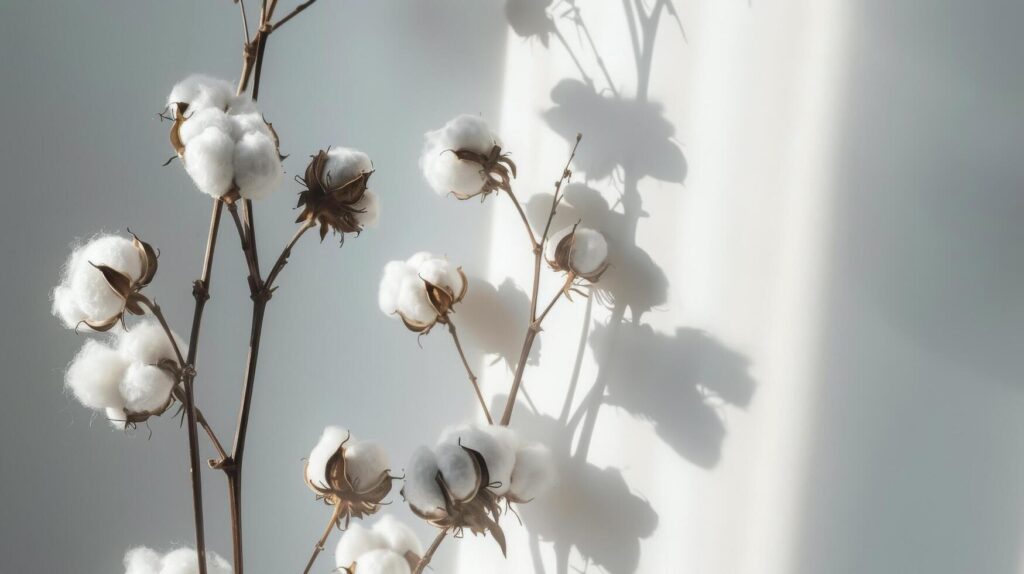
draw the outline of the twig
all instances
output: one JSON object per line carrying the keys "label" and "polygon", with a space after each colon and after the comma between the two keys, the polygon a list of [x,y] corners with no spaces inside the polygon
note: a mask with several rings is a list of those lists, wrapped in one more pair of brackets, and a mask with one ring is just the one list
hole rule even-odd
{"label": "twig", "polygon": [[317,0],[307,0],[307,1],[299,5],[291,12],[283,17],[275,23],[270,24],[269,28],[270,32],[276,30],[284,24],[300,13],[313,4]]}
{"label": "twig", "polygon": [[265,289],[272,289],[274,282],[281,271],[287,263],[291,254],[291,250],[304,233],[315,226],[315,220],[310,219],[298,228],[284,248],[276,261],[265,282]]}
{"label": "twig", "polygon": [[339,502],[335,507],[330,520],[326,528],[314,548],[313,552],[306,565],[303,574],[309,573],[318,556],[324,549],[324,545],[327,539],[333,530],[337,525],[340,517],[344,510],[344,506]]}
{"label": "twig", "polygon": [[412,574],[422,574],[422,573],[431,560],[436,551],[445,538],[448,532],[448,529],[443,529],[435,538],[425,554],[420,560]]}
{"label": "twig", "polygon": [[[213,446],[221,460],[225,460],[228,456],[224,448],[203,414],[202,410],[195,404],[195,409],[197,422],[204,430],[207,434]],[[172,391],[173,396],[178,400],[183,403],[185,398],[184,394],[184,390],[182,386],[176,385]],[[216,464],[220,461],[211,461],[212,464]]]}
{"label": "twig", "polygon": [[480,405],[489,425],[494,424],[479,385],[478,379],[472,370],[466,357],[457,334],[456,326],[450,317],[448,319],[448,329],[451,335],[463,365],[466,371]]}
{"label": "twig", "polygon": [[241,17],[242,21],[245,40],[247,45],[250,41],[250,34],[247,15],[244,0],[235,0],[240,6]]}

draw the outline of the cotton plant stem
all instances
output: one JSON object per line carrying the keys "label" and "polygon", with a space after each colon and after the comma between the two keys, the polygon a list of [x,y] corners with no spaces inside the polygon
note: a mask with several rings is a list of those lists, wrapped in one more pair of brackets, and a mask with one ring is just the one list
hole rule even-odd
{"label": "cotton plant stem", "polygon": [[442,529],[435,538],[423,557],[421,558],[412,574],[421,574],[425,569],[432,559],[435,553],[445,538],[448,532],[448,529]]}
{"label": "cotton plant stem", "polygon": [[287,263],[294,246],[304,233],[316,225],[315,220],[309,219],[302,224],[296,231],[288,242],[275,263],[268,276],[265,283],[265,288],[272,289],[276,278]]}
{"label": "cotton plant stem", "polygon": [[452,320],[448,317],[448,328],[467,374],[488,424],[492,425],[493,421],[485,400],[482,394],[477,377],[474,373],[465,355],[460,341],[458,337],[456,326]]}
{"label": "cotton plant stem", "polygon": [[331,533],[337,525],[339,519],[344,510],[344,505],[340,504],[336,504],[330,520],[322,535],[315,546],[313,552],[306,565],[303,574],[307,574],[311,571],[312,567],[319,555],[324,549],[324,545]]}
{"label": "cotton plant stem", "polygon": [[[225,449],[208,422],[199,406],[195,404],[196,419],[199,426],[203,428],[210,440],[212,445],[217,452],[219,457],[222,459],[229,457]],[[179,384],[174,387],[172,391],[173,397],[184,404],[185,397],[183,387]],[[211,459],[210,464],[215,465],[220,461]]]}

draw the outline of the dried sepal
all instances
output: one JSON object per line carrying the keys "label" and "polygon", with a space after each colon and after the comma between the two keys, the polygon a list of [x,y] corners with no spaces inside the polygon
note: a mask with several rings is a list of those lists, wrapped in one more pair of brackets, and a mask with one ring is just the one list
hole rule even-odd
{"label": "dried sepal", "polygon": [[308,461],[304,469],[305,482],[317,497],[329,505],[342,508],[337,515],[336,525],[341,529],[343,520],[346,526],[351,518],[362,518],[376,513],[382,505],[383,499],[390,493],[393,479],[387,470],[383,471],[376,481],[366,486],[353,484],[347,474],[347,462],[345,457],[346,445],[351,438],[347,437],[326,463],[326,484],[316,484],[309,478]]}
{"label": "dried sepal", "polygon": [[450,193],[459,200],[466,200],[478,196],[483,198],[496,191],[502,191],[511,192],[511,180],[517,176],[517,167],[507,154],[502,154],[500,146],[494,145],[488,154],[484,154],[465,149],[447,150],[442,153],[453,153],[459,160],[472,162],[480,165],[480,174],[483,181],[481,187],[477,192],[469,194],[462,193],[451,190]]}
{"label": "dried sepal", "polygon": [[351,180],[337,183],[328,181],[326,170],[328,150],[320,150],[307,166],[304,176],[295,179],[307,188],[300,192],[297,207],[304,207],[295,222],[314,221],[320,225],[320,238],[322,242],[329,229],[341,234],[362,232],[362,227],[357,216],[366,210],[356,206],[363,198],[367,190],[369,177],[373,174],[373,170],[362,173]]}

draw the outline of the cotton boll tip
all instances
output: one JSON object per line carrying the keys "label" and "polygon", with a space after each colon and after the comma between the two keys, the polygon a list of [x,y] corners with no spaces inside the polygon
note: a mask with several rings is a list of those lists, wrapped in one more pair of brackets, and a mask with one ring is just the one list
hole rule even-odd
{"label": "cotton boll tip", "polygon": [[226,111],[235,97],[235,89],[229,82],[203,74],[193,74],[178,82],[172,89],[167,100],[167,104],[175,113],[186,112],[194,112],[208,108],[215,108]]}

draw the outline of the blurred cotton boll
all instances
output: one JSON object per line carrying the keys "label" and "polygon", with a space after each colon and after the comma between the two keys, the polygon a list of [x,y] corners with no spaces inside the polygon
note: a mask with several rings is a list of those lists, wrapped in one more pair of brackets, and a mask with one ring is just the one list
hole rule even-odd
{"label": "blurred cotton boll", "polygon": [[519,449],[516,454],[515,466],[510,481],[509,497],[521,502],[528,502],[544,494],[555,484],[557,476],[552,455],[549,449],[541,444],[531,444]]}
{"label": "blurred cotton boll", "polygon": [[[139,547],[130,550],[126,553],[123,562],[125,569],[125,574],[199,574],[198,553],[192,548],[181,548],[171,551],[164,555],[152,549],[144,547]],[[214,552],[206,551],[207,574],[232,574],[231,565],[223,558]]]}
{"label": "blurred cotton boll", "polygon": [[501,142],[497,135],[492,132],[486,122],[481,117],[470,115],[460,115],[450,121],[441,128],[427,133],[423,152],[420,161],[421,169],[431,188],[440,195],[453,194],[461,199],[472,197],[484,192],[489,176],[481,163],[461,158],[454,152],[465,151],[484,157],[488,157],[496,146],[500,148]]}
{"label": "blurred cotton boll", "polygon": [[364,554],[357,558],[356,562],[358,574],[410,574],[411,570],[410,566],[406,559],[401,555],[389,549],[378,549]]}
{"label": "blurred cotton boll", "polygon": [[[390,516],[383,516],[371,529],[356,523],[351,524],[340,539],[335,552],[336,566],[340,569],[350,569],[355,563],[357,574],[372,573],[389,574],[393,572],[409,573],[423,551],[421,543],[409,527]],[[414,557],[407,557],[410,552]]]}

